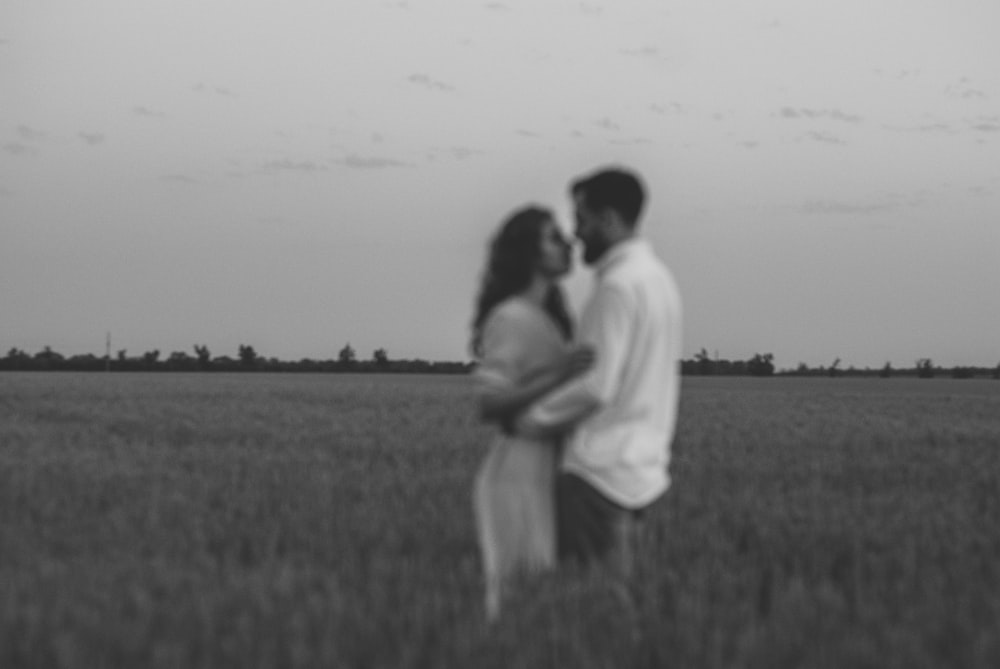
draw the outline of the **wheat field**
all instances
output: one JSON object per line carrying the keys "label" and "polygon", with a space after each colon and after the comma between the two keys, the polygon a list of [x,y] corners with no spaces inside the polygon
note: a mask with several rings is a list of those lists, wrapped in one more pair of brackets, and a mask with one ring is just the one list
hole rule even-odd
{"label": "wheat field", "polygon": [[651,509],[639,558],[635,625],[599,575],[564,570],[520,583],[496,626],[483,623],[479,565],[470,505],[472,479],[489,441],[489,430],[475,421],[468,377],[316,374],[138,374],[4,373],[0,375],[0,667],[89,668],[416,667],[748,667],[994,668],[1000,659],[1000,381],[938,379],[685,379],[670,491]]}

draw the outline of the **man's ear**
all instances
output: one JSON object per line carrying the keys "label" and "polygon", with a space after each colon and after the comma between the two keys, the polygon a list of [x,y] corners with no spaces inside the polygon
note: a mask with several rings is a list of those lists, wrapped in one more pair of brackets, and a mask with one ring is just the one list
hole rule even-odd
{"label": "man's ear", "polygon": [[610,233],[615,233],[620,231],[625,225],[624,221],[620,213],[611,207],[606,207],[601,212],[600,216],[601,226],[604,231]]}

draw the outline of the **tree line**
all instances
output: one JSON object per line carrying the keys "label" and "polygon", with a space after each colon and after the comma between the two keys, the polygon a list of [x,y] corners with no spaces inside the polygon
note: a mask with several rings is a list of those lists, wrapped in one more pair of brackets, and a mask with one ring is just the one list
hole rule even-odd
{"label": "tree line", "polygon": [[240,344],[235,356],[213,356],[206,345],[195,344],[191,351],[175,351],[165,356],[158,350],[147,351],[137,356],[129,356],[126,349],[118,350],[116,356],[98,356],[91,354],[64,356],[47,346],[33,355],[17,348],[11,348],[0,361],[0,370],[41,371],[110,371],[131,372],[154,371],[189,372],[245,372],[250,371],[273,372],[318,372],[460,374],[469,372],[473,365],[467,362],[431,361],[420,359],[392,359],[384,348],[376,349],[369,359],[358,359],[355,349],[348,342],[338,353],[336,358],[323,360],[303,359],[296,361],[286,361],[260,355],[252,345]]}
{"label": "tree line", "polygon": [[774,356],[770,353],[758,353],[746,360],[733,360],[713,358],[703,349],[691,359],[681,361],[682,374],[692,376],[764,376],[839,377],[872,377],[889,378],[894,376],[924,378],[949,377],[958,379],[983,378],[987,377],[1000,380],[1000,362],[994,367],[957,366],[951,367],[936,366],[930,358],[920,358],[910,367],[895,368],[887,361],[883,367],[876,369],[868,368],[842,367],[840,358],[836,358],[829,366],[823,365],[812,367],[800,362],[794,369],[777,371],[774,362]]}
{"label": "tree line", "polygon": [[[375,349],[369,358],[359,359],[354,348],[347,342],[334,358],[325,360],[303,359],[296,361],[287,361],[261,356],[252,345],[240,344],[235,356],[213,356],[207,346],[199,344],[192,346],[192,352],[174,351],[164,357],[159,350],[147,351],[138,356],[129,356],[126,349],[119,350],[116,356],[98,356],[91,354],[64,356],[47,346],[33,354],[12,347],[0,361],[0,371],[119,371],[123,372],[162,371],[194,372],[198,371],[237,372],[253,371],[454,374],[468,373],[475,367],[474,362],[430,361],[422,359],[392,359],[384,348]],[[717,354],[713,359],[704,348],[692,358],[680,361],[682,374],[688,376],[727,376],[880,377],[907,376],[921,378],[948,377],[962,379],[985,377],[1000,379],[1000,362],[994,368],[962,366],[949,368],[936,366],[930,358],[917,359],[913,367],[896,369],[888,362],[880,369],[843,367],[838,357],[828,366],[811,367],[803,363],[790,370],[777,370],[772,353],[757,353],[745,360],[720,359]]]}

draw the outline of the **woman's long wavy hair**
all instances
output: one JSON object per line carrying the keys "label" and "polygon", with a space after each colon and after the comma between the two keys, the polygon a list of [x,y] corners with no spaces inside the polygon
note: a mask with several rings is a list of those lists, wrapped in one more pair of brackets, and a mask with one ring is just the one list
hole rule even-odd
{"label": "woman's long wavy hair", "polygon": [[[482,327],[493,308],[503,301],[526,290],[533,279],[540,254],[541,239],[546,222],[555,219],[551,211],[535,206],[529,206],[514,213],[505,221],[491,242],[487,264],[482,279],[472,326],[471,350],[478,358],[482,353]],[[566,339],[572,338],[572,324],[561,288],[554,283],[544,303],[544,308]]]}

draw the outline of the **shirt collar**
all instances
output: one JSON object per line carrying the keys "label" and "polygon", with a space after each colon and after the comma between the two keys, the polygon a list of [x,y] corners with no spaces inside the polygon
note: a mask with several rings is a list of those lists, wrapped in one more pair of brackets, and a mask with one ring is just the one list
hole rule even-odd
{"label": "shirt collar", "polygon": [[642,252],[648,245],[647,241],[638,237],[632,237],[619,242],[611,247],[594,265],[595,272],[598,276],[602,276],[608,272],[611,268],[628,258]]}

